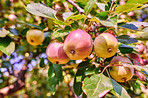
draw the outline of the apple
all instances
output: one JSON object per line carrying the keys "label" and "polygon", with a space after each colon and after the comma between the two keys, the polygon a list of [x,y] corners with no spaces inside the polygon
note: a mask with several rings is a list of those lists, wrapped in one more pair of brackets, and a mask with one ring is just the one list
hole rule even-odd
{"label": "apple", "polygon": [[142,81],[146,81],[146,78],[144,74],[136,70],[135,71],[135,76],[137,77]]}
{"label": "apple", "polygon": [[85,58],[90,55],[91,52],[93,48],[93,42],[91,36],[86,32],[82,30],[78,29],[76,30],[75,30],[70,33],[69,33],[64,42],[64,46],[63,47],[65,52],[68,56],[70,59],[75,60],[80,60]]}
{"label": "apple", "polygon": [[125,63],[132,64],[132,61],[131,63],[130,59],[127,58],[122,56],[116,56],[115,58],[114,56],[110,63],[112,65],[114,65],[110,68],[109,72],[112,78],[116,80],[118,82],[125,82],[129,80],[133,77],[134,71],[134,69],[132,68],[125,67],[121,64]]}
{"label": "apple", "polygon": [[146,48],[144,44],[143,43],[139,43],[141,44],[136,45],[136,47],[137,49],[135,50],[141,54],[143,53]]}
{"label": "apple", "polygon": [[133,53],[128,54],[126,55],[129,56],[132,60],[133,58],[133,63],[134,65],[138,65],[143,66],[144,64],[143,60],[142,59],[139,54]]}
{"label": "apple", "polygon": [[106,58],[113,57],[111,56],[115,55],[116,52],[118,48],[118,41],[117,40],[112,34],[108,33],[103,33],[99,35],[98,35],[95,40],[94,43],[94,50],[95,52],[98,57]]}
{"label": "apple", "polygon": [[52,42],[54,43],[50,43],[47,48],[46,50],[46,54],[49,61],[55,64],[65,64],[70,60],[68,56],[66,54],[63,49],[63,43],[57,42]]}
{"label": "apple", "polygon": [[35,46],[42,44],[42,43],[44,40],[45,39],[44,32],[41,31],[36,29],[32,29],[28,31],[27,32],[26,37],[27,41],[30,45]]}

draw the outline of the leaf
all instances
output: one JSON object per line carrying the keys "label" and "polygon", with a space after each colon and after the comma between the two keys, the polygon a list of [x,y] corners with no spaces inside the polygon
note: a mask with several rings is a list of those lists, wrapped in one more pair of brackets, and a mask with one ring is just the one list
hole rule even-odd
{"label": "leaf", "polygon": [[60,37],[62,37],[68,35],[68,33],[66,32],[62,32],[61,34],[60,30],[55,30],[57,31],[53,32],[53,36],[57,38]]}
{"label": "leaf", "polygon": [[82,93],[82,81],[84,80],[85,74],[84,76],[85,70],[87,68],[80,68],[79,70],[78,68],[76,75],[74,79],[74,86],[73,84],[74,91],[77,96],[80,96]]}
{"label": "leaf", "polygon": [[127,3],[132,3],[139,4],[143,4],[148,2],[148,0],[128,0]]}
{"label": "leaf", "polygon": [[86,17],[85,15],[79,15],[81,14],[77,15],[73,15],[65,19],[68,20],[74,20],[74,21],[82,19]]}
{"label": "leaf", "polygon": [[112,93],[119,98],[131,98],[128,94],[126,90],[119,84],[115,81],[116,80],[111,79],[112,85],[113,83],[114,90],[111,90]]}
{"label": "leaf", "polygon": [[70,17],[70,16],[75,13],[72,12],[64,12],[63,15],[63,19],[66,20],[66,18]]}
{"label": "leaf", "polygon": [[52,77],[48,79],[49,86],[51,91],[54,93],[55,93],[56,89],[56,87],[59,83],[59,81],[54,74],[53,76],[50,76]]}
{"label": "leaf", "polygon": [[127,24],[125,24],[121,26],[119,27],[121,27],[133,30],[137,30],[139,28],[137,27],[133,24],[125,23]]}
{"label": "leaf", "polygon": [[19,22],[19,23],[28,25],[29,26],[42,30],[43,29],[39,26],[32,24],[20,21]]}
{"label": "leaf", "polygon": [[118,41],[125,44],[129,44],[139,42],[134,38],[129,37],[131,36],[125,35],[121,35],[116,37]]}
{"label": "leaf", "polygon": [[133,50],[133,48],[127,45],[123,44],[122,43],[119,47],[120,52],[124,54],[131,53]]}
{"label": "leaf", "polygon": [[101,3],[97,3],[96,1],[96,3],[101,10],[104,11],[105,11],[105,4]]}
{"label": "leaf", "polygon": [[87,65],[89,65],[90,60],[85,61],[81,62],[78,66],[78,69],[74,79],[74,86],[73,84],[74,91],[78,97],[79,96],[82,94],[82,82],[84,79],[85,75],[85,71],[87,67]]}
{"label": "leaf", "polygon": [[2,64],[3,69],[4,68],[8,68],[12,66],[13,65],[9,62],[11,61],[3,61]]}
{"label": "leaf", "polygon": [[99,13],[95,16],[101,20],[106,20],[108,17],[108,13],[105,11],[103,11]]}
{"label": "leaf", "polygon": [[15,35],[19,35],[19,31],[15,29],[12,29],[11,27],[10,32],[13,33]]}
{"label": "leaf", "polygon": [[44,58],[41,58],[40,63],[39,62],[40,67],[45,67]]}
{"label": "leaf", "polygon": [[53,68],[55,73],[55,77],[59,80],[61,81],[63,79],[62,72],[62,66],[59,64],[53,64]]}
{"label": "leaf", "polygon": [[54,20],[56,13],[56,11],[51,8],[44,5],[40,3],[30,3],[32,4],[27,4],[27,7],[25,7],[26,10],[32,14],[39,16],[50,18],[53,18]]}
{"label": "leaf", "polygon": [[52,63],[49,67],[48,72],[48,76],[49,80],[51,77],[54,73],[53,74],[54,71]]}
{"label": "leaf", "polygon": [[100,75],[94,75],[89,78],[88,77],[84,79],[83,83],[83,87],[82,88],[84,92],[85,92],[88,97],[98,97],[99,95],[100,94],[105,91],[108,90],[112,90],[113,88],[111,81],[109,78],[102,74],[98,74]]}
{"label": "leaf", "polygon": [[95,0],[89,0],[86,5],[84,9],[84,13],[87,15],[88,15],[93,7],[94,3],[95,5]]}
{"label": "leaf", "polygon": [[10,33],[10,32],[3,28],[2,29],[1,31],[0,29],[0,37],[6,37],[6,35]]}
{"label": "leaf", "polygon": [[6,36],[7,37],[0,38],[0,51],[1,51],[7,55],[9,55],[7,56],[11,55],[11,53],[13,53],[15,49],[15,44],[10,37]]}
{"label": "leaf", "polygon": [[146,74],[142,71],[146,71],[144,72],[148,73],[148,66],[144,66],[132,65],[126,63],[125,65],[123,62],[123,66],[131,68],[135,68],[136,69],[144,74]]}
{"label": "leaf", "polygon": [[115,13],[120,13],[127,12],[135,10],[138,10],[140,6],[141,7],[144,5],[142,4],[135,4],[131,3],[127,3],[122,5],[121,5],[115,8]]}

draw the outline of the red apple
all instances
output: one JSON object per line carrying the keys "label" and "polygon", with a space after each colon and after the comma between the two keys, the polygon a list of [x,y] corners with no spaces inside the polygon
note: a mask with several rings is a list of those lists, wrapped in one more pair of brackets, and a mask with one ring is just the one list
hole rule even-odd
{"label": "red apple", "polygon": [[94,50],[96,54],[98,57],[107,58],[112,57],[117,52],[118,46],[118,42],[116,38],[112,34],[108,33],[103,33],[98,36],[96,38],[94,42]]}
{"label": "red apple", "polygon": [[93,42],[91,36],[86,32],[82,30],[78,29],[73,31],[66,37],[66,38],[64,42],[64,46],[63,47],[65,52],[68,56],[70,59],[74,60],[78,60],[83,59],[90,55],[91,52],[93,48]]}
{"label": "red apple", "polygon": [[49,61],[55,64],[65,64],[70,60],[66,54],[63,49],[63,43],[55,42],[51,43],[50,43],[47,48],[46,50],[46,54]]}

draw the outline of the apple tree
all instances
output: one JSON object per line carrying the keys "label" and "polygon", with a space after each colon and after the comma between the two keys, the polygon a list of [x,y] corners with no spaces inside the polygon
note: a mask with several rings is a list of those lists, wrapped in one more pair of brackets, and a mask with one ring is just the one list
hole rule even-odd
{"label": "apple tree", "polygon": [[[9,96],[20,90],[25,88],[25,94],[27,95],[22,97],[32,97],[30,88],[39,89],[38,94],[43,93],[43,97],[52,96],[57,97],[58,91],[62,88],[63,82],[67,85],[65,91],[62,93],[66,95],[66,91],[68,91],[68,96],[71,97],[93,98],[104,97],[114,97],[121,98],[140,97],[144,98],[148,97],[148,41],[148,21],[147,17],[148,11],[148,0],[74,0],[9,0],[0,1],[0,57],[0,85],[0,97]],[[20,67],[15,63],[21,63]],[[35,62],[35,66],[33,66],[33,62]],[[19,68],[19,72],[15,70]]]}

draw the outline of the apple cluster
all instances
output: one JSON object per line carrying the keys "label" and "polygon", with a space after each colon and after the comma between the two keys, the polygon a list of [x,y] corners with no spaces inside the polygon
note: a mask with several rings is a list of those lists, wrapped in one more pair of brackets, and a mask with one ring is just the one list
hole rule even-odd
{"label": "apple cluster", "polygon": [[[79,60],[83,59],[87,57],[91,54],[93,49],[94,49],[95,54],[99,57],[106,58],[110,58],[110,57],[114,56],[113,59],[111,60],[110,64],[111,66],[109,71],[111,76],[117,81],[120,82],[125,82],[129,80],[133,77],[134,71],[134,69],[132,68],[125,67],[122,65],[126,63],[128,64],[132,64],[131,60],[126,57],[122,56],[115,56],[114,55],[116,54],[118,47],[118,42],[115,36],[112,34],[108,32],[109,33],[103,33],[97,36],[94,41],[93,41],[91,37],[87,32],[83,30],[78,29],[69,33],[66,38],[64,42],[65,43],[59,42],[53,42],[49,44],[46,50],[46,54],[49,61],[55,64],[65,64],[71,60]],[[26,36],[28,43],[34,46],[41,44],[44,40],[44,33],[41,31],[34,29],[28,31]],[[133,57],[132,55],[131,57]],[[35,32],[37,33],[34,33]],[[39,40],[36,40],[37,39]]]}

